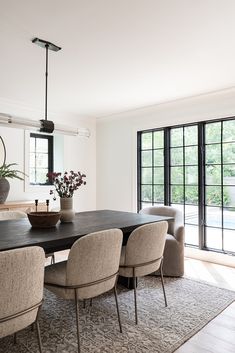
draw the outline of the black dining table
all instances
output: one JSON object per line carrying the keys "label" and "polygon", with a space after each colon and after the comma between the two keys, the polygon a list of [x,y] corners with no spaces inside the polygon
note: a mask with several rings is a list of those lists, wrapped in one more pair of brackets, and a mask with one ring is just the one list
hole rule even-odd
{"label": "black dining table", "polygon": [[32,228],[27,218],[24,218],[16,220],[6,220],[0,222],[0,251],[4,251],[19,248],[36,245],[42,247],[46,253],[49,253],[69,249],[78,238],[90,233],[115,228],[120,228],[123,232],[123,243],[125,244],[131,232],[136,228],[142,225],[154,222],[164,221],[170,221],[174,218],[169,217],[148,215],[135,213],[110,210],[96,210],[76,213],[73,222],[67,223],[58,223],[55,227],[49,228]]}

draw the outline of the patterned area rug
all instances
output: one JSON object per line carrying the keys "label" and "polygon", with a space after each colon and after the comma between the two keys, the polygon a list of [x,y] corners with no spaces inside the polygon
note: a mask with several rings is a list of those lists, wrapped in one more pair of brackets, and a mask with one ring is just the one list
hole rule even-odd
{"label": "patterned area rug", "polygon": [[[166,309],[159,277],[146,277],[138,282],[138,303],[139,323],[136,327],[134,320],[134,310],[133,291],[122,287],[118,288],[120,310],[123,327],[123,334],[119,332],[114,296],[110,293],[94,299],[92,308],[88,304],[85,310],[80,304],[80,323],[82,352],[91,353],[112,353],[127,352],[144,353],[171,353],[191,337],[235,300],[235,292],[215,287],[201,282],[197,282],[189,279],[165,278],[165,287],[169,306]],[[45,299],[41,313],[40,322],[43,346],[43,353],[71,353],[77,352],[76,327],[74,302],[59,299],[45,289]],[[6,337],[0,340],[0,353],[15,353],[38,352],[36,333],[27,328],[19,333],[17,346],[13,344],[13,337]]]}

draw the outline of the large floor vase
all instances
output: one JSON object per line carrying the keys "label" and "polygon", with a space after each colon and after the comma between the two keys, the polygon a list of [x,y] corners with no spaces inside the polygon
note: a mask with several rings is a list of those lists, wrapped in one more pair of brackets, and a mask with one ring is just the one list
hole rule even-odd
{"label": "large floor vase", "polygon": [[60,210],[61,216],[60,220],[62,223],[71,222],[73,221],[75,216],[75,212],[73,209],[73,198],[71,197],[67,198],[60,198]]}

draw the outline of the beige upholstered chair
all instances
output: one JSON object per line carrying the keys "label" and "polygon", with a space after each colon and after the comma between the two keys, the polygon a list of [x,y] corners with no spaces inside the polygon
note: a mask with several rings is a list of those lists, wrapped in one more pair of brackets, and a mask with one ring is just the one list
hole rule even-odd
{"label": "beige upholstered chair", "polygon": [[44,268],[45,257],[43,249],[39,247],[29,247],[25,248],[1,252],[0,253],[0,338],[13,334],[16,342],[16,333],[35,322],[36,324],[39,348],[40,352],[42,352],[40,333],[38,321],[38,317],[43,297],[43,290]]}
{"label": "beige upholstered chair", "polygon": [[141,210],[140,213],[155,215],[174,217],[174,221],[169,221],[168,233],[167,235],[164,253],[163,274],[167,276],[174,276],[178,277],[183,276],[184,272],[184,234],[185,232],[182,217],[182,212],[174,207],[168,206],[155,206],[151,207],[148,207]]}
{"label": "beige upholstered chair", "polygon": [[117,299],[116,286],[123,235],[121,230],[117,229],[111,229],[103,231],[89,234],[77,240],[73,245],[69,253],[68,260],[51,265],[45,268],[45,287],[57,295],[65,299],[71,299],[75,300],[77,328],[78,348],[78,352],[80,352],[79,323],[79,311],[78,300],[84,300],[93,298],[110,290],[114,289],[120,332],[122,331]]}
{"label": "beige upholstered chair", "polygon": [[134,285],[135,313],[135,318],[136,324],[138,323],[137,308],[136,281],[138,277],[144,276],[152,273],[160,269],[162,286],[165,302],[165,306],[167,306],[167,302],[165,292],[162,272],[163,254],[165,243],[168,224],[164,221],[140,226],[131,233],[127,242],[126,246],[123,246],[121,255],[119,271],[120,276],[127,277],[133,277]]}
{"label": "beige upholstered chair", "polygon": [[[0,221],[7,220],[14,220],[23,218],[27,218],[27,214],[25,212],[19,211],[14,211],[8,210],[6,211],[0,211]],[[55,263],[55,257],[54,253],[48,253],[50,254],[46,254],[46,258],[51,257],[51,262],[52,264]]]}

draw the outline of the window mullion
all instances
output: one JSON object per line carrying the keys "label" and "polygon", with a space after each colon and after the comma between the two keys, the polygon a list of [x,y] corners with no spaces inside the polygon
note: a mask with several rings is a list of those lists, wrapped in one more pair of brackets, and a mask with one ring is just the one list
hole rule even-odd
{"label": "window mullion", "polygon": [[198,219],[199,226],[199,249],[203,249],[205,246],[205,143],[204,124],[199,122],[198,127],[198,175],[199,197],[198,201],[199,207],[199,216],[198,214],[199,220]]}
{"label": "window mullion", "polygon": [[165,128],[164,131],[164,204],[166,205],[170,205],[170,128]]}

